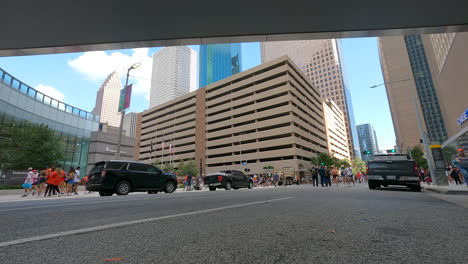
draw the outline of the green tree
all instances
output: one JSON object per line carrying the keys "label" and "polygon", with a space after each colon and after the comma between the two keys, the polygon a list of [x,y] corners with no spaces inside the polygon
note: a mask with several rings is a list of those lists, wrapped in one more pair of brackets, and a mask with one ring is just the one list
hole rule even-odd
{"label": "green tree", "polygon": [[170,172],[174,171],[174,167],[173,165],[169,163],[165,163],[162,167],[162,171],[166,172]]}
{"label": "green tree", "polygon": [[417,145],[410,149],[411,153],[411,155],[413,159],[419,166],[420,167],[426,170],[428,169],[428,164],[426,158],[424,157],[424,153],[421,146]]}
{"label": "green tree", "polygon": [[339,168],[344,167],[349,167],[351,165],[349,161],[350,160],[344,159],[340,159],[334,158],[336,159],[334,165]]}
{"label": "green tree", "polygon": [[318,162],[318,165],[331,166],[335,163],[334,159],[329,154],[325,153],[320,153],[316,156],[318,157],[312,157],[311,160],[311,164],[313,165],[317,165]]}
{"label": "green tree", "polygon": [[356,158],[351,161],[352,169],[353,173],[356,174],[359,172],[365,172],[366,168],[366,164],[363,160],[359,158]]}
{"label": "green tree", "polygon": [[196,166],[196,164],[194,160],[190,160],[186,162],[182,161],[180,161],[178,165],[178,169],[179,175],[184,176],[190,173],[193,177],[199,176],[198,175],[198,170]]}
{"label": "green tree", "polygon": [[442,149],[442,150],[444,158],[445,161],[450,164],[452,161],[452,157],[458,153],[455,147],[451,146],[447,146],[443,148]]}
{"label": "green tree", "polygon": [[64,158],[64,148],[60,138],[47,126],[43,124],[33,124],[27,121],[18,124],[3,126],[1,130],[3,135],[0,141],[0,163],[5,165],[6,168],[11,169],[25,169],[29,167],[40,168],[57,163]]}

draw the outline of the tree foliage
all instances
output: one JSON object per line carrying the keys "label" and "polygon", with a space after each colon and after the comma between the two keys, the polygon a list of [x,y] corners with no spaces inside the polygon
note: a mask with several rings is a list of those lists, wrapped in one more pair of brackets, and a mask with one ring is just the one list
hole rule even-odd
{"label": "tree foliage", "polygon": [[334,163],[335,162],[333,158],[329,154],[325,153],[320,153],[315,157],[313,157],[311,158],[311,162],[313,165],[317,165],[318,164],[319,166],[323,164],[325,166],[332,166]]}
{"label": "tree foliage", "polygon": [[365,172],[366,170],[366,164],[363,160],[359,158],[356,158],[352,160],[351,163],[353,173],[356,174],[359,172]]}
{"label": "tree foliage", "polygon": [[196,164],[194,160],[190,160],[186,162],[183,161],[183,160],[178,163],[178,169],[179,175],[184,176],[190,173],[193,177],[194,177],[198,176],[198,170],[196,166]]}
{"label": "tree foliage", "polygon": [[447,146],[443,148],[442,147],[443,156],[445,161],[450,164],[452,162],[454,155],[456,155],[458,153],[455,147],[451,146]]}
{"label": "tree foliage", "polygon": [[60,137],[53,131],[43,124],[34,124],[26,121],[19,124],[10,125],[1,127],[2,137],[0,140],[0,164],[4,164],[6,168],[13,169],[25,169],[29,167],[40,168],[47,166],[54,165],[64,158],[64,147],[62,146]]}
{"label": "tree foliage", "polygon": [[424,153],[421,146],[419,145],[417,145],[410,149],[411,155],[413,159],[419,166],[420,167],[426,170],[428,169],[428,164],[426,158],[424,157]]}

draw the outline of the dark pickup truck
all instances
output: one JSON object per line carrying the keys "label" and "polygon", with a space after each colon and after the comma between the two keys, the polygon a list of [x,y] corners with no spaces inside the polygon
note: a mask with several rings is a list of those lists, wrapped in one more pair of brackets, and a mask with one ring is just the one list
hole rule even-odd
{"label": "dark pickup truck", "polygon": [[249,189],[253,188],[253,184],[252,180],[241,171],[231,170],[227,170],[225,171],[221,171],[216,173],[212,173],[204,177],[204,185],[208,186],[210,191],[214,191],[218,188],[223,188],[227,190],[234,189],[245,188],[249,188]]}
{"label": "dark pickup truck", "polygon": [[415,191],[421,192],[420,179],[417,173],[418,167],[414,161],[407,158],[406,155],[376,155],[374,159],[368,162],[367,167],[367,171],[368,185],[370,189],[375,189],[382,186],[387,187],[390,185],[397,185],[406,186]]}

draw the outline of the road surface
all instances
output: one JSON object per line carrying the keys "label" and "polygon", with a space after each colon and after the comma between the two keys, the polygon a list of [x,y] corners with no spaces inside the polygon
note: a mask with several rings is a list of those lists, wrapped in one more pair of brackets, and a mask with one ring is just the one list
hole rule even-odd
{"label": "road surface", "polygon": [[369,190],[365,184],[353,186],[339,187],[313,187],[309,185],[208,192],[189,192],[169,194],[137,195],[104,197],[82,197],[75,199],[25,201],[0,203],[0,263],[79,263],[287,263],[468,263],[468,211],[465,207],[423,192],[419,193],[397,188],[382,190]]}

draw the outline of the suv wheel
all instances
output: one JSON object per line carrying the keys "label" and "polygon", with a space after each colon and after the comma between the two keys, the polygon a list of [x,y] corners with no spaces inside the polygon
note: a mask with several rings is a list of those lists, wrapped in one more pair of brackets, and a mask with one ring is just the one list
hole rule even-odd
{"label": "suv wheel", "polygon": [[112,196],[114,192],[112,191],[99,191],[99,195],[102,196]]}
{"label": "suv wheel", "polygon": [[120,181],[116,186],[116,187],[115,191],[117,195],[127,195],[130,191],[131,190],[131,186],[129,182],[125,181]]}
{"label": "suv wheel", "polygon": [[156,194],[159,192],[157,191],[148,191],[148,194]]}
{"label": "suv wheel", "polygon": [[419,192],[421,192],[421,186],[419,185],[414,185],[416,186],[412,186],[410,187],[412,191]]}
{"label": "suv wheel", "polygon": [[248,185],[248,189],[252,189],[253,187],[253,182],[250,181]]}
{"label": "suv wheel", "polygon": [[175,183],[171,181],[168,181],[165,186],[164,188],[164,192],[167,193],[173,193],[175,191],[176,187]]}
{"label": "suv wheel", "polygon": [[375,182],[369,181],[368,182],[369,189],[376,189],[376,185],[373,183]]}
{"label": "suv wheel", "polygon": [[209,190],[212,191],[216,191],[216,187],[209,187]]}
{"label": "suv wheel", "polygon": [[227,181],[225,185],[225,190],[231,190],[232,185],[231,182]]}

